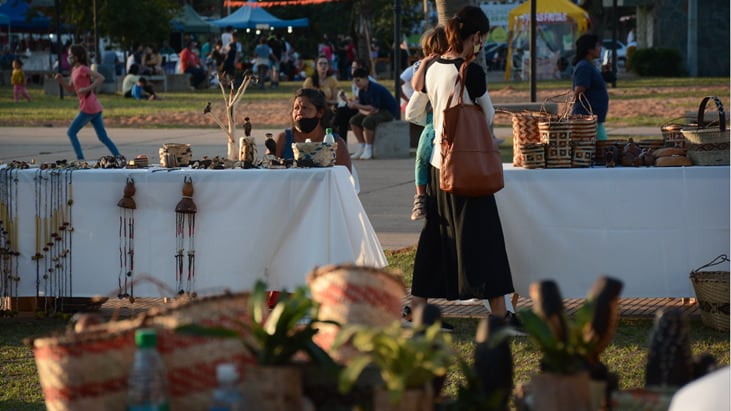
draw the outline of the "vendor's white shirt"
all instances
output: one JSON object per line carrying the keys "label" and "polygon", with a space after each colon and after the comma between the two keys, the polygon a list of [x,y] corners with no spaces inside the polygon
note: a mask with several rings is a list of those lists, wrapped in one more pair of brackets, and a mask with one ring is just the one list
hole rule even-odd
{"label": "vendor's white shirt", "polygon": [[669,411],[706,411],[729,410],[731,402],[729,396],[730,377],[731,373],[730,368],[726,366],[688,384],[675,393],[670,404]]}
{"label": "vendor's white shirt", "polygon": [[[443,126],[443,111],[446,107],[447,101],[454,87],[458,72],[457,67],[451,63],[446,63],[436,60],[427,70],[425,82],[427,94],[416,90],[405,109],[405,119],[410,122],[421,125],[426,124],[426,111],[427,103],[431,102],[433,110],[433,124],[435,132],[434,147],[440,147],[440,143]],[[486,121],[491,127],[495,114],[495,110],[487,91],[473,102],[466,88],[462,99],[465,104],[479,104],[485,114]],[[439,169],[441,165],[441,154],[439,149],[433,149],[430,164]],[[451,103],[451,107],[456,105],[457,99],[456,94]]]}

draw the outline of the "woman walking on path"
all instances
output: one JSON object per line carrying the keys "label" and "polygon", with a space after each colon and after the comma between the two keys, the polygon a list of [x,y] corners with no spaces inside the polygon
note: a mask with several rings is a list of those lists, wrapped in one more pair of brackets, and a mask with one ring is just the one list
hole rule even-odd
{"label": "woman walking on path", "polygon": [[71,79],[67,84],[61,73],[56,73],[55,78],[67,92],[77,94],[81,109],[68,128],[67,134],[71,142],[78,160],[85,160],[77,134],[87,123],[91,122],[95,130],[97,137],[110,151],[117,158],[120,154],[118,149],[108,136],[103,123],[102,111],[103,107],[96,97],[94,90],[103,83],[104,79],[102,75],[88,67],[88,52],[84,46],[76,44],[70,47],[68,61],[71,67]]}
{"label": "woman walking on path", "polygon": [[[513,314],[506,310],[505,295],[514,292],[511,273],[504,242],[504,238],[496,202],[493,194],[482,197],[464,197],[442,191],[439,186],[441,159],[440,149],[433,149],[431,157],[430,183],[427,188],[426,220],[419,239],[415,259],[412,288],[412,303],[416,306],[426,304],[427,298],[466,299],[487,299],[493,316],[513,321]],[[406,108],[406,120],[425,124],[427,102],[433,106],[434,144],[438,148],[443,126],[443,113],[463,62],[472,60],[481,47],[489,30],[489,21],[478,6],[464,6],[445,26],[449,49],[428,67],[424,89],[416,91]],[[488,123],[492,124],[495,111],[487,91],[485,71],[477,64],[470,64],[466,71],[464,103],[480,105]]]}

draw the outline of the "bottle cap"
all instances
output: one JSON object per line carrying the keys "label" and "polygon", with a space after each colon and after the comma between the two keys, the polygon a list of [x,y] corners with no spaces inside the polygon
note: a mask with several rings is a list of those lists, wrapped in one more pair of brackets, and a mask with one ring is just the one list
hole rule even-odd
{"label": "bottle cap", "polygon": [[138,329],[135,334],[135,339],[137,347],[142,348],[153,348],[157,346],[157,330],[150,328],[145,328],[141,329]]}
{"label": "bottle cap", "polygon": [[230,363],[223,363],[218,365],[216,370],[217,376],[217,381],[237,381],[239,377],[238,373],[234,364]]}
{"label": "bottle cap", "polygon": [[326,128],[326,134],[332,134],[332,128]]}

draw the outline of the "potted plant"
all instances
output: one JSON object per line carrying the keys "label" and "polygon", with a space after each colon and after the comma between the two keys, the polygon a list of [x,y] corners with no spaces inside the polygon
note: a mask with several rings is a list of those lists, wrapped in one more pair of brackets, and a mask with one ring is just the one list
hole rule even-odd
{"label": "potted plant", "polygon": [[427,327],[416,325],[412,328],[403,328],[397,320],[388,327],[377,327],[361,325],[344,326],[335,338],[334,348],[349,342],[357,352],[340,374],[339,388],[342,393],[348,392],[361,374],[369,365],[375,367],[380,375],[382,387],[375,387],[372,408],[380,411],[397,410],[432,410],[434,399],[433,381],[437,378],[444,377],[454,355],[451,345],[452,340],[450,335],[441,331],[441,322],[437,322]]}
{"label": "potted plant", "polygon": [[[328,354],[313,341],[313,337],[318,331],[315,325],[321,322],[318,318],[318,306],[307,296],[307,287],[299,287],[292,293],[282,292],[273,308],[269,311],[267,285],[262,281],[257,281],[249,299],[250,322],[233,321],[234,327],[207,327],[193,324],[179,327],[178,332],[201,336],[212,336],[232,338],[240,338],[253,357],[254,363],[245,365],[242,385],[245,402],[260,410],[302,409],[302,364],[309,361],[316,366],[331,370],[337,369],[337,365]],[[243,328],[245,337],[234,328]]]}
{"label": "potted plant", "polygon": [[606,403],[608,374],[606,367],[599,360],[599,356],[611,341],[615,333],[618,320],[618,297],[623,285],[620,281],[602,276],[597,281],[584,302],[571,319],[567,316],[558,287],[555,282],[549,280],[530,284],[530,295],[533,302],[533,308],[520,310],[519,315],[526,332],[543,355],[540,362],[541,372],[533,378],[528,389],[534,405],[542,410],[596,410]]}

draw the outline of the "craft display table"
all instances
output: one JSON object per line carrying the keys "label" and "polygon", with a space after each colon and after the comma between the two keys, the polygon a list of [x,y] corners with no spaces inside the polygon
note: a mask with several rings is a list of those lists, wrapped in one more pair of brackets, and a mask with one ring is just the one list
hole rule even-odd
{"label": "craft display table", "polygon": [[[599,275],[615,277],[625,282],[621,297],[693,297],[694,293],[689,277],[690,272],[723,253],[729,254],[729,167],[683,167],[555,169],[529,170],[505,165],[505,188],[496,195],[515,287],[519,294],[527,296],[530,283],[541,279],[554,279],[558,284],[564,298],[584,298]],[[725,267],[713,269],[729,270],[727,263]]]}
{"label": "craft display table", "polygon": [[[347,168],[337,166],[323,169],[252,170],[130,169],[71,171],[72,192],[70,257],[63,258],[63,263],[70,266],[57,281],[68,281],[73,296],[115,295],[120,274],[120,217],[123,209],[117,206],[128,178],[133,179],[136,187],[134,218],[134,276],[149,275],[173,290],[176,282],[176,205],[181,199],[184,179],[189,176],[194,186],[193,200],[197,207],[195,223],[195,274],[192,288],[200,293],[248,290],[257,279],[265,279],[273,289],[289,288],[305,284],[305,275],[316,266],[346,263],[384,267],[387,262],[377,237],[354,189]],[[35,252],[35,225],[38,170],[18,170],[17,208],[20,246],[18,296],[35,296],[38,264],[42,268],[46,261],[36,262],[31,258]],[[134,296],[161,297],[161,291],[149,282],[135,285]],[[39,278],[41,291],[50,287],[41,269]]]}

